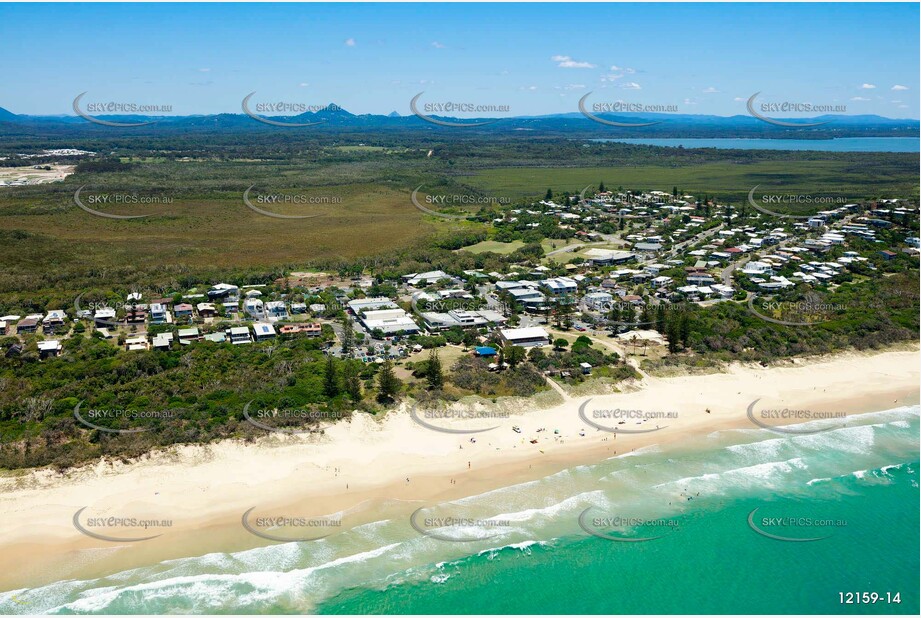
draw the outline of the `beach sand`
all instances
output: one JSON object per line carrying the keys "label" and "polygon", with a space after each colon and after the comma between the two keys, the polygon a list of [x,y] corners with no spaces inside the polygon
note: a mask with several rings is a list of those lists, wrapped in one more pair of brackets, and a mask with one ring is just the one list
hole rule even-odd
{"label": "beach sand", "polygon": [[[405,405],[380,420],[364,414],[326,428],[324,435],[270,435],[256,444],[229,441],[206,446],[177,447],[130,463],[100,462],[61,474],[48,470],[8,473],[0,478],[0,590],[31,587],[62,579],[95,577],[168,559],[251,548],[271,543],[247,532],[241,524],[242,513],[255,506],[254,513],[306,517],[341,516],[343,528],[542,477],[568,467],[595,462],[654,444],[692,444],[718,429],[755,428],[746,411],[756,399],[755,411],[767,408],[855,414],[918,404],[920,382],[918,349],[869,354],[852,353],[769,368],[735,364],[720,374],[646,379],[621,394],[561,398],[556,392],[537,399],[555,404],[536,410],[521,400],[498,403],[494,410],[514,409],[508,418],[460,420],[422,418],[426,423],[454,429],[498,428],[475,434],[447,434],[425,428],[412,419]],[[170,520],[170,525],[133,534],[102,532],[114,536],[161,536],[133,543],[103,541],[81,534],[73,524],[74,513],[85,506],[80,518],[117,516]],[[593,411],[614,409],[677,413],[677,417],[625,422],[595,417]],[[598,430],[580,418],[580,406],[593,423],[623,430],[655,430],[635,435]],[[770,425],[809,420],[762,420]],[[317,536],[329,531],[308,531]]]}

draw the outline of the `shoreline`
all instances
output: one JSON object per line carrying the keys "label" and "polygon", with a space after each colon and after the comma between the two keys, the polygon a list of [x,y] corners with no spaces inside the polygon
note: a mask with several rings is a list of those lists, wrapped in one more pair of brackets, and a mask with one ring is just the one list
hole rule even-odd
{"label": "shoreline", "polygon": [[[767,405],[853,414],[918,404],[919,382],[917,348],[871,354],[849,353],[766,368],[732,364],[725,373],[651,378],[625,393],[570,397],[550,407],[529,411],[518,410],[492,431],[475,434],[446,434],[425,429],[410,418],[405,405],[378,421],[364,414],[329,427],[323,436],[275,436],[255,444],[228,441],[202,446],[182,446],[127,464],[96,463],[60,474],[44,469],[0,477],[0,590],[8,590],[72,578],[85,579],[165,560],[220,551],[236,551],[271,544],[245,531],[240,518],[247,509],[314,517],[343,513],[345,528],[381,518],[381,511],[402,515],[417,508],[540,478],[573,466],[594,463],[644,447],[697,441],[715,431],[738,428],[758,429],[746,416],[746,408],[755,398]],[[85,537],[71,524],[75,512],[86,505],[86,515],[167,518],[174,523],[158,538],[136,543],[113,543]],[[657,431],[619,436],[590,427],[579,417],[578,408],[591,399],[585,409],[619,407],[651,411],[676,411],[679,416]],[[76,552],[95,549],[92,560],[74,560]],[[469,422],[432,421],[446,426],[473,428]],[[646,421],[640,430],[652,429],[656,421]],[[519,424],[521,433],[510,430]]]}

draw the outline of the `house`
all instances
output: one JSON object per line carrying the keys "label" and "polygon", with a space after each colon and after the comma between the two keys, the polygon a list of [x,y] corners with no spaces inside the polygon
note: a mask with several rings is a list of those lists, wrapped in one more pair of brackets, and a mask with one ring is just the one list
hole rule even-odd
{"label": "house", "polygon": [[348,302],[347,307],[357,316],[362,312],[382,309],[397,308],[397,305],[390,299],[386,297],[374,297],[372,298],[357,299]]}
{"label": "house", "polygon": [[126,324],[144,324],[147,320],[147,305],[138,305],[134,304],[126,308],[126,319],[125,317]]}
{"label": "house", "polygon": [[603,311],[610,307],[613,300],[613,295],[606,292],[592,292],[584,296],[585,305],[589,308],[598,311]]}
{"label": "house", "polygon": [[542,288],[546,290],[550,295],[557,296],[561,296],[575,294],[578,290],[578,284],[574,279],[567,277],[557,277],[559,278],[545,279],[540,282]]}
{"label": "house", "polygon": [[158,303],[153,303],[150,305],[149,318],[151,324],[164,324],[170,322],[170,318],[167,310],[164,304]]}
{"label": "house", "polygon": [[56,340],[47,340],[41,341],[37,344],[40,359],[51,357],[55,357],[60,355],[62,351],[62,345],[60,341]]}
{"label": "house", "polygon": [[320,323],[299,323],[297,324],[290,324],[284,325],[279,328],[279,333],[284,335],[291,334],[302,334],[311,337],[319,337],[322,333],[322,327]]}
{"label": "house", "polygon": [[583,375],[591,375],[592,365],[586,362],[582,362],[581,364],[580,362],[580,368]]}
{"label": "house", "polygon": [[239,287],[231,284],[218,283],[211,288],[207,293],[208,299],[221,299],[229,297],[237,297],[239,294]]}
{"label": "house", "polygon": [[136,336],[125,339],[125,346],[127,351],[145,351],[149,349],[149,345],[145,336]]}
{"label": "house", "polygon": [[214,318],[217,312],[214,304],[210,303],[206,303],[198,303],[196,307],[198,313],[201,318]]}
{"label": "house", "polygon": [[253,329],[256,341],[264,341],[275,337],[276,333],[274,327],[269,323],[261,322],[253,323]]}
{"label": "house", "polygon": [[38,326],[38,318],[33,318],[27,317],[19,322],[17,326],[17,334],[36,333]]}
{"label": "house", "polygon": [[264,304],[265,316],[270,319],[286,319],[289,315],[287,309],[283,301],[271,301]]}
{"label": "house", "polygon": [[884,260],[888,261],[893,259],[897,257],[897,253],[887,250],[881,250],[880,253]]}
{"label": "house", "polygon": [[224,343],[226,340],[226,333],[219,331],[217,332],[211,333],[204,335],[203,340],[208,341],[215,343]]}
{"label": "house", "polygon": [[639,242],[634,245],[634,250],[639,252],[654,253],[660,251],[662,248],[662,244],[653,242]]}
{"label": "house", "polygon": [[193,306],[188,303],[181,303],[174,306],[173,309],[174,314],[177,319],[185,318],[187,319],[193,317]]}
{"label": "house", "polygon": [[256,297],[248,297],[244,302],[243,309],[245,314],[246,314],[253,319],[263,319],[265,316],[264,304],[262,300]]}
{"label": "house", "polygon": [[7,335],[7,322],[3,320],[0,320],[0,335],[4,336]]}
{"label": "house", "polygon": [[550,338],[546,331],[540,327],[527,327],[529,328],[506,329],[501,329],[499,332],[500,338],[505,344],[523,347],[539,347],[550,343]]}
{"label": "house", "polygon": [[44,333],[49,334],[53,334],[58,329],[63,326],[66,315],[63,310],[50,310],[46,316],[42,319],[42,325]]}
{"label": "house", "polygon": [[632,252],[593,248],[586,251],[584,254],[592,264],[596,266],[618,264],[628,262],[635,259],[636,255]]}
{"label": "house", "polygon": [[180,344],[185,345],[189,344],[193,341],[198,340],[200,337],[199,331],[197,327],[193,327],[185,329],[180,329],[178,332],[178,339]]}
{"label": "house", "polygon": [[247,344],[252,342],[250,331],[247,327],[233,327],[227,331],[230,340],[233,345],[243,344]]}
{"label": "house", "polygon": [[531,310],[539,310],[546,304],[546,296],[536,289],[528,287],[511,289],[507,290],[507,292],[512,301],[521,305],[526,309]]}
{"label": "house", "polygon": [[114,308],[102,307],[95,311],[93,317],[94,321],[97,325],[101,324],[106,325],[115,325],[116,317],[116,311]]}
{"label": "house", "polygon": [[439,270],[422,273],[416,273],[404,276],[403,279],[408,285],[416,287],[417,286],[431,284],[443,279],[451,279],[450,275]]}
{"label": "house", "polygon": [[152,342],[153,349],[158,350],[170,349],[173,339],[173,333],[160,333],[155,335],[154,336]]}
{"label": "house", "polygon": [[307,307],[306,303],[292,303],[290,306],[290,311],[292,315],[305,314],[307,313]]}
{"label": "house", "polygon": [[774,273],[771,265],[765,262],[757,261],[751,261],[745,264],[741,272],[748,275],[766,275]]}

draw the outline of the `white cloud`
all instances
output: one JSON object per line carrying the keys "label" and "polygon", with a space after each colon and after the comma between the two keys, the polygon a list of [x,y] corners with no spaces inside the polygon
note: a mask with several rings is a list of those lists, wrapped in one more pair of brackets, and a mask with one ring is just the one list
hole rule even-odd
{"label": "white cloud", "polygon": [[868,98],[862,97],[856,96],[858,97],[853,97],[849,100],[853,101],[862,102],[870,101],[870,99]]}
{"label": "white cloud", "polygon": [[433,41],[431,44],[433,48],[440,49],[444,49],[446,46],[437,41]]}
{"label": "white cloud", "polygon": [[308,87],[309,85],[310,84],[306,82],[302,82],[298,85],[301,87]]}
{"label": "white cloud", "polygon": [[897,84],[893,86],[892,86],[891,90],[896,91],[901,91],[908,90],[909,88],[905,86]]}
{"label": "white cloud", "polygon": [[604,76],[600,77],[602,82],[615,81],[624,77],[625,76],[621,73],[622,74],[608,74]]}
{"label": "white cloud", "polygon": [[736,102],[741,102],[746,101],[748,100],[744,97],[735,97],[733,100]]}
{"label": "white cloud", "polygon": [[634,82],[627,82],[620,86],[624,89],[635,90],[639,90],[642,88],[641,87],[638,83]]}
{"label": "white cloud", "polygon": [[719,93],[720,91],[714,87],[711,86],[704,89],[704,90],[701,92],[710,94],[711,93]]}
{"label": "white cloud", "polygon": [[570,84],[565,86],[564,87],[565,90],[571,90],[584,89],[587,87],[583,84]]}
{"label": "white cloud", "polygon": [[209,68],[199,68],[198,71],[204,73],[210,72],[212,70]]}
{"label": "white cloud", "polygon": [[558,67],[563,68],[594,68],[597,66],[588,62],[574,60],[570,56],[558,55],[553,55],[550,60],[558,63]]}
{"label": "white cloud", "polygon": [[345,46],[353,47],[357,44],[354,38],[349,38],[344,41]]}
{"label": "white cloud", "polygon": [[867,83],[865,83],[861,85],[861,89],[875,89],[876,87],[875,85]]}

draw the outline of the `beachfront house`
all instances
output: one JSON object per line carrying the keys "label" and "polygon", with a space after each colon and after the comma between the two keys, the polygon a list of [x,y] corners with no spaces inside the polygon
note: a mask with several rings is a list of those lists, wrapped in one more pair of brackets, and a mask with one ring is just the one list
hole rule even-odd
{"label": "beachfront house", "polygon": [[501,329],[499,332],[500,338],[504,344],[525,347],[538,347],[550,344],[550,338],[547,332],[541,327],[526,327],[528,328],[506,329]]}

